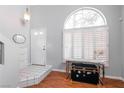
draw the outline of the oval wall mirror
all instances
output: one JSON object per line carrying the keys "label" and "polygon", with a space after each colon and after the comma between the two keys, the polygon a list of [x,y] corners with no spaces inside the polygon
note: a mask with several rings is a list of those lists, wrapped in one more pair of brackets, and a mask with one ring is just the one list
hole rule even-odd
{"label": "oval wall mirror", "polygon": [[17,34],[13,35],[13,41],[16,43],[21,44],[25,43],[26,39],[26,37],[24,35],[20,34]]}

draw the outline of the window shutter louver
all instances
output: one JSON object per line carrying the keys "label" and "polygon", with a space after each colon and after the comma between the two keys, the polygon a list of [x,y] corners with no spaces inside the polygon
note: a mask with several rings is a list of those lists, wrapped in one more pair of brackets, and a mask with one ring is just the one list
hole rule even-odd
{"label": "window shutter louver", "polygon": [[64,42],[63,40],[64,48],[64,58],[65,60],[72,59],[78,59],[90,61],[91,60],[98,60],[104,62],[106,62],[108,59],[108,43],[107,38],[108,38],[107,34],[108,36],[108,31],[105,29],[101,29],[95,28],[97,29],[78,29],[78,31],[74,30],[76,31],[69,31],[71,30],[67,31],[69,30],[64,31],[64,38],[63,36]]}

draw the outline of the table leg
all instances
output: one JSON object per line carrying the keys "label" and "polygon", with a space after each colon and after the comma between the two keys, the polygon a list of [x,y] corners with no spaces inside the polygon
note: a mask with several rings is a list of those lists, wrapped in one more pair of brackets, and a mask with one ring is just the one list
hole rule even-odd
{"label": "table leg", "polygon": [[66,74],[67,78],[66,76],[67,80],[69,76],[69,63],[70,62],[66,61]]}

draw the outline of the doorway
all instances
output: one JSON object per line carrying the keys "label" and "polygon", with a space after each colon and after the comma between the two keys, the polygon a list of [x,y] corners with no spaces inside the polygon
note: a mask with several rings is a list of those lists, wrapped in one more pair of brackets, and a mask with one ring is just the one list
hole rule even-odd
{"label": "doorway", "polygon": [[46,65],[46,29],[42,28],[38,29],[32,29],[31,32],[31,64],[40,65]]}

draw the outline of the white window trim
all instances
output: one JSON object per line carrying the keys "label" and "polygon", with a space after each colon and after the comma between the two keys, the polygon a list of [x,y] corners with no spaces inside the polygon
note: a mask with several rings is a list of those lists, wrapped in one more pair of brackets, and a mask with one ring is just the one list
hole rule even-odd
{"label": "white window trim", "polygon": [[[97,26],[99,27],[94,27],[80,28],[68,29],[64,29],[63,32],[63,40],[62,38],[63,42],[62,41],[63,48],[62,46],[63,50],[62,48],[63,52],[63,58],[62,56],[63,60],[63,63],[66,63],[66,61],[64,58],[64,53],[65,55],[64,50],[64,32],[68,32],[67,31],[71,32],[76,32],[80,30],[90,29],[94,30],[100,28],[98,29],[103,29],[104,31],[104,29],[108,32],[107,37],[107,41],[106,39],[107,43],[107,47],[108,45],[107,52],[108,50],[107,55],[108,59],[106,63],[105,61],[103,64],[106,66],[104,67],[108,67],[109,65],[109,32],[108,31],[109,27],[107,26]],[[88,62],[101,63],[101,62],[98,61],[100,60],[92,60],[80,59],[76,59],[70,58],[72,59],[68,59],[66,60],[74,61],[83,61],[81,62],[85,61],[83,62]],[[75,31],[75,30],[76,30],[77,31]],[[102,60],[102,62],[103,62],[103,61]]]}
{"label": "white window trim", "polygon": [[[65,63],[64,56],[64,32],[67,31],[65,32],[70,31],[72,32],[73,30],[75,32],[76,30],[76,32],[81,30],[82,28],[82,30],[86,29],[84,30],[89,29],[93,29],[93,30],[97,28],[98,30],[98,28],[107,30],[107,47],[108,45],[107,49],[108,49],[107,51],[108,55],[107,53],[108,60],[107,58],[108,62],[107,61],[105,65],[108,66],[109,66],[109,34],[108,29],[109,29],[107,23],[106,19],[102,12],[99,10],[95,8],[89,7],[82,7],[84,8],[80,8],[76,10],[69,14],[71,15],[67,16],[67,18],[65,20],[64,24],[64,28],[65,28],[65,25],[68,21],[71,16],[80,10],[92,10],[98,13],[103,19],[105,24],[100,26],[93,26],[78,28],[71,28],[64,29],[62,34],[63,34],[62,39],[63,40],[62,43],[63,47],[62,45],[63,50],[62,48],[63,52],[62,51],[63,55],[62,53],[63,57],[62,56],[63,59],[63,63]],[[82,59],[78,60],[80,59],[68,59],[70,60],[74,60],[83,61],[88,61],[84,59]],[[93,60],[89,60],[94,62],[96,61]]]}
{"label": "white window trim", "polygon": [[[65,25],[68,21],[71,16],[80,10],[92,10],[96,12],[100,15],[101,15],[101,16],[103,19],[105,24],[102,26],[106,25],[107,27],[107,22],[106,18],[103,13],[99,10],[95,8],[91,7],[83,7],[81,8],[80,8],[76,10],[75,10],[69,14],[65,20],[64,25],[64,29],[65,27]],[[91,27],[92,27],[92,26],[91,25]],[[93,25],[93,27],[94,27],[94,26]],[[95,25],[95,27],[96,27],[96,26]],[[84,26],[84,28],[85,28],[85,27]]]}

